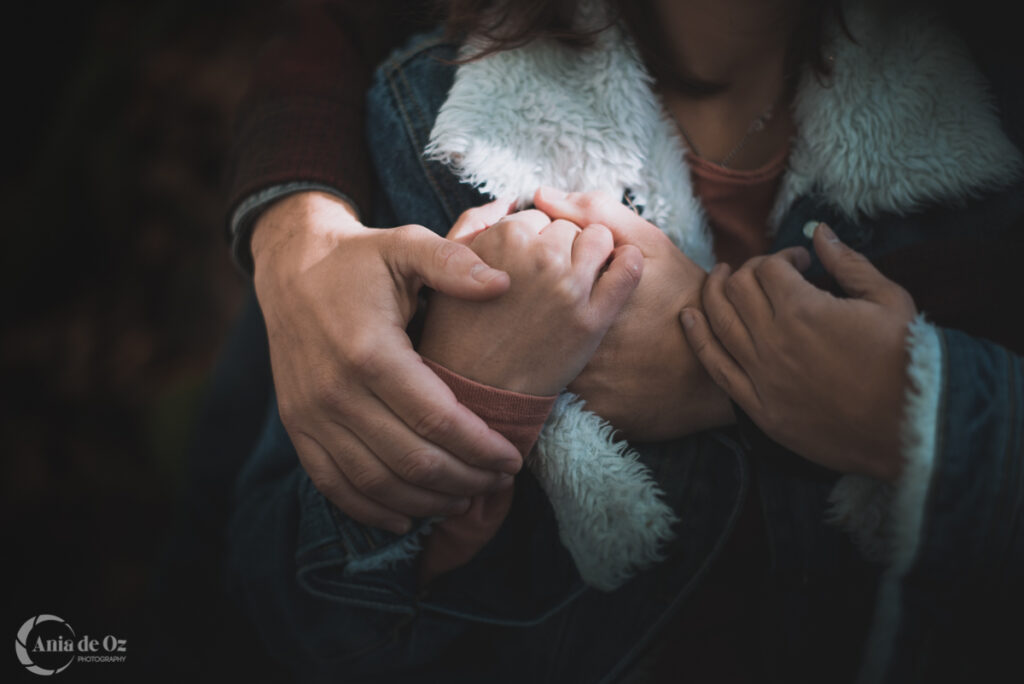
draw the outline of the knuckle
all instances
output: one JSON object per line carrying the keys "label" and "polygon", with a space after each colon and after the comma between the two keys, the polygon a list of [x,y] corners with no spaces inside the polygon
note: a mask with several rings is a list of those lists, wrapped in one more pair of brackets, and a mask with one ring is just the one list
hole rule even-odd
{"label": "knuckle", "polygon": [[[372,339],[358,339],[345,351],[349,365],[364,379],[376,378],[387,365],[382,359],[382,352],[379,344],[375,344]],[[330,378],[330,387],[322,387],[319,389],[328,389],[333,393],[338,393],[342,383],[332,376],[324,376]]]}
{"label": "knuckle", "polygon": [[434,256],[435,266],[440,270],[445,270],[448,266],[450,262],[462,252],[463,247],[457,243],[449,240],[440,241],[434,251]]}
{"label": "knuckle", "polygon": [[484,235],[491,233],[507,246],[516,247],[520,247],[526,243],[530,236],[529,232],[524,224],[513,219],[505,219],[495,225],[487,231],[485,231]]}
{"label": "knuckle", "polygon": [[839,265],[847,269],[860,269],[866,266],[871,266],[870,261],[862,254],[849,248],[845,248],[841,253],[839,257]]}
{"label": "knuckle", "polygon": [[579,287],[573,279],[569,278],[561,278],[552,286],[549,293],[555,300],[560,302],[564,305],[570,305],[576,302],[579,296]]}
{"label": "knuckle", "polygon": [[349,478],[352,484],[358,491],[377,499],[381,498],[387,494],[389,490],[389,479],[385,473],[376,469],[363,467],[361,468],[353,468],[353,472]]}
{"label": "knuckle", "polygon": [[760,260],[754,267],[755,275],[762,276],[768,276],[779,271],[777,270],[785,264],[785,257],[778,254],[773,254]]}
{"label": "knuckle", "polygon": [[587,232],[593,237],[603,243],[613,243],[614,239],[610,229],[604,225],[599,223],[592,223],[583,228],[583,231]]}
{"label": "knuckle", "polygon": [[537,209],[526,209],[514,215],[518,220],[528,222],[542,222],[546,224],[550,221],[549,217],[543,212]]}
{"label": "knuckle", "polygon": [[702,330],[694,325],[694,331],[690,339],[690,344],[696,356],[703,358],[706,357],[709,351],[711,351],[709,336]]}
{"label": "knuckle", "polygon": [[436,481],[442,470],[443,464],[440,455],[429,449],[421,448],[409,452],[402,457],[397,467],[399,475],[408,482],[421,485],[431,484]]}
{"label": "knuckle", "polygon": [[725,392],[729,393],[731,384],[729,380],[729,377],[724,368],[719,366],[711,369],[710,374],[715,383]]}
{"label": "knuckle", "polygon": [[739,270],[749,270],[756,273],[756,272],[763,267],[766,262],[774,258],[774,255],[762,255],[751,258],[744,263]]}
{"label": "knuckle", "polygon": [[[568,255],[548,243],[540,242],[533,255],[535,268],[540,272],[547,273],[559,273],[565,271],[568,265]],[[559,284],[560,286],[566,281],[562,280]]]}
{"label": "knuckle", "polygon": [[405,225],[388,229],[382,239],[386,241],[382,248],[387,250],[394,258],[400,258],[413,252],[416,241],[416,234],[415,227],[411,225]]}
{"label": "knuckle", "polygon": [[714,329],[716,334],[720,337],[727,337],[731,333],[735,320],[733,316],[720,314],[714,317]]}
{"label": "knuckle", "polygon": [[323,468],[316,469],[310,468],[308,471],[309,478],[315,489],[322,494],[332,500],[339,498],[341,491],[339,476]]}
{"label": "knuckle", "polygon": [[416,420],[413,429],[420,436],[429,441],[437,443],[447,437],[454,431],[455,425],[455,420],[451,413],[443,410],[434,410],[424,414]]}
{"label": "knuckle", "polygon": [[621,269],[628,285],[633,289],[640,285],[642,278],[643,255],[641,251],[634,246],[630,245],[623,249],[622,257],[625,261],[625,268]]}
{"label": "knuckle", "polygon": [[589,212],[600,213],[607,208],[609,199],[607,195],[597,191],[591,191],[580,194],[578,202],[580,207]]}
{"label": "knuckle", "polygon": [[812,299],[805,297],[794,297],[788,303],[785,309],[789,316],[799,321],[804,322],[810,321],[814,319],[817,313],[817,307]]}
{"label": "knuckle", "polygon": [[387,233],[395,245],[399,247],[405,247],[417,237],[417,229],[420,226],[410,225],[403,225],[390,229]]}
{"label": "knuckle", "polygon": [[723,290],[727,298],[732,300],[741,295],[743,288],[745,284],[744,271],[740,271],[726,280],[723,286]]}

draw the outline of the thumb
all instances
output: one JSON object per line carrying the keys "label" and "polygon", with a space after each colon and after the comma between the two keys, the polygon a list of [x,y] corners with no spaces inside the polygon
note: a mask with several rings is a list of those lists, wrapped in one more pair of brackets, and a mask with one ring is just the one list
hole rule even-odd
{"label": "thumb", "polygon": [[628,300],[639,283],[643,272],[644,258],[639,249],[631,245],[621,245],[612,251],[610,264],[598,278],[591,294],[591,303],[600,316],[610,325]]}
{"label": "thumb", "polygon": [[490,299],[503,293],[509,288],[510,280],[507,273],[490,267],[469,247],[441,237],[423,226],[409,225],[391,230],[393,241],[384,256],[393,270],[408,280],[420,279],[426,286],[458,299],[483,300]]}
{"label": "thumb", "polygon": [[825,223],[820,223],[816,226],[813,236],[814,249],[827,272],[834,277],[837,282],[848,295],[877,302],[890,282],[874,266],[865,256],[842,243],[830,228]]}

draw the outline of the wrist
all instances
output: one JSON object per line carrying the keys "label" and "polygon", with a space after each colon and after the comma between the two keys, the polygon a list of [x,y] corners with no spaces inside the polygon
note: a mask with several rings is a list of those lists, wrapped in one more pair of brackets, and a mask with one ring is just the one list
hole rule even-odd
{"label": "wrist", "polygon": [[288,195],[274,202],[255,220],[250,239],[250,248],[254,263],[257,267],[276,251],[276,247],[300,237],[321,237],[335,239],[358,234],[367,229],[360,223],[355,209],[348,203],[336,196],[321,191],[304,191]]}
{"label": "wrist", "polygon": [[495,361],[486,353],[460,353],[451,346],[435,340],[432,335],[425,335],[418,350],[422,357],[428,362],[445,368],[461,377],[478,384],[502,391],[536,397],[546,397],[556,395],[559,391],[540,386],[529,377],[530,373],[521,373]]}

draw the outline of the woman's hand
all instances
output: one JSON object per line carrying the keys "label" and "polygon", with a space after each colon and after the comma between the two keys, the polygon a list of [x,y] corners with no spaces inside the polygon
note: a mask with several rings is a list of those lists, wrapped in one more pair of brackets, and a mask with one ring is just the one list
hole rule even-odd
{"label": "woman's hand", "polygon": [[552,216],[582,224],[600,223],[611,228],[617,244],[635,245],[644,256],[644,275],[634,294],[579,377],[568,388],[585,399],[588,408],[610,422],[630,440],[659,441],[734,422],[728,396],[718,388],[695,357],[679,327],[678,316],[684,307],[702,308],[700,294],[707,274],[672,244],[667,235],[612,197],[601,193],[562,193],[543,188],[535,195],[535,205]]}
{"label": "woman's hand", "polygon": [[470,213],[460,220],[450,237],[466,242],[487,263],[508,273],[512,282],[508,292],[491,301],[469,302],[438,293],[432,295],[419,348],[420,354],[470,379],[490,386],[544,397],[558,393],[583,369],[641,278],[643,258],[638,249],[628,246],[615,248],[611,232],[602,225],[590,225],[582,229],[566,220],[552,221],[540,211],[530,210],[508,216],[487,228]]}
{"label": "woman's hand", "polygon": [[908,356],[906,349],[907,325],[916,314],[914,302],[906,291],[880,274],[866,258],[839,242],[829,228],[821,223],[814,234],[814,247],[824,266],[851,298],[840,299],[811,285],[798,272],[809,263],[808,254],[796,252],[752,259],[731,276],[727,266],[717,265],[704,287],[703,300],[706,316],[689,308],[681,318],[689,340],[708,372],[769,437],[807,459],[839,472],[864,474],[883,480],[893,480],[901,473],[900,428],[904,405]]}
{"label": "woman's hand", "polygon": [[[511,475],[521,467],[521,457],[516,448],[455,399],[447,385],[422,363],[405,332],[422,282],[454,296],[480,300],[498,296],[508,287],[508,275],[490,268],[466,247],[455,244],[418,225],[385,230],[362,227],[345,204],[328,195],[310,192],[293,195],[274,204],[258,221],[252,240],[255,268],[255,289],[266,322],[275,385],[281,417],[303,465],[316,487],[346,514],[366,524],[402,532],[410,525],[409,517],[451,514],[464,511],[471,497],[511,483]],[[508,209],[494,202],[485,208],[497,221]]]}

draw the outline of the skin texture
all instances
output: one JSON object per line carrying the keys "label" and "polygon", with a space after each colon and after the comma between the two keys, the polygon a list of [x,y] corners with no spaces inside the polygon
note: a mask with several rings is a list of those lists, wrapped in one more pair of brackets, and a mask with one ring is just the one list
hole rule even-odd
{"label": "skin texture", "polygon": [[555,395],[580,373],[640,281],[645,260],[636,246],[615,247],[611,232],[602,225],[590,225],[582,229],[567,220],[551,220],[539,210],[518,212],[479,232],[457,230],[454,236],[468,244],[483,260],[508,272],[512,283],[506,294],[488,302],[470,302],[439,293],[432,297],[420,346],[421,355],[479,383],[527,394],[546,396]]}
{"label": "skin texture", "polygon": [[[470,302],[436,292],[432,295],[419,348],[422,355],[474,381],[516,392],[548,397],[559,392],[579,373],[639,283],[644,263],[638,248],[627,246],[615,247],[611,232],[603,226],[591,225],[583,228],[564,220],[553,221],[537,210],[522,211],[494,222],[485,208],[468,210],[448,236],[470,246],[482,259],[510,274],[511,287],[505,294],[486,302]],[[512,492],[508,490],[474,498],[469,512],[438,524],[427,543],[418,569],[422,583],[469,561],[494,534],[504,520],[512,501]]]}
{"label": "skin texture", "polygon": [[607,194],[595,193],[564,193],[544,187],[535,196],[535,206],[554,218],[566,219],[584,225],[598,222],[609,227],[617,243],[636,246],[645,258],[642,281],[586,367],[568,388],[585,399],[588,408],[613,424],[626,437],[635,441],[659,441],[734,422],[728,396],[716,386],[691,350],[678,325],[678,314],[686,307],[702,309],[701,290],[707,274],[673,245],[664,233]]}
{"label": "skin texture", "polygon": [[[686,132],[698,155],[717,163],[735,151],[728,164],[734,169],[757,169],[773,159],[786,144],[794,132],[787,99],[786,76],[786,57],[790,40],[806,0],[653,0],[653,12],[670,40],[669,57],[678,71],[704,82],[719,84],[725,87],[713,95],[695,94],[672,89],[670,84],[663,84],[662,98],[667,110]],[[774,103],[773,114],[759,134],[744,139],[752,121]],[[742,149],[735,150],[742,139]]]}
{"label": "skin texture", "polygon": [[[484,300],[502,295],[509,287],[508,274],[488,267],[468,247],[443,239],[422,226],[405,226],[385,231],[361,226],[345,203],[323,193],[299,193],[275,203],[260,219],[252,236],[256,293],[266,321],[280,414],[302,464],[318,489],[343,511],[360,522],[401,533],[410,527],[410,516],[451,515],[465,511],[472,496],[510,486],[523,461],[516,448],[460,403],[413,349],[405,329],[416,308],[418,290],[425,284],[454,297]],[[507,207],[494,203],[486,207],[495,221],[507,212]]]}
{"label": "skin texture", "polygon": [[688,308],[681,317],[687,338],[712,377],[769,437],[807,459],[837,472],[862,474],[891,482],[902,472],[900,425],[906,388],[907,352],[905,346],[908,322],[917,314],[911,295],[878,272],[865,257],[841,243],[827,226],[819,224],[814,235],[814,248],[824,266],[850,297],[838,298],[809,284],[798,272],[809,263],[809,256],[799,251],[752,259],[735,273],[721,263],[711,272],[703,291],[704,313]]}

